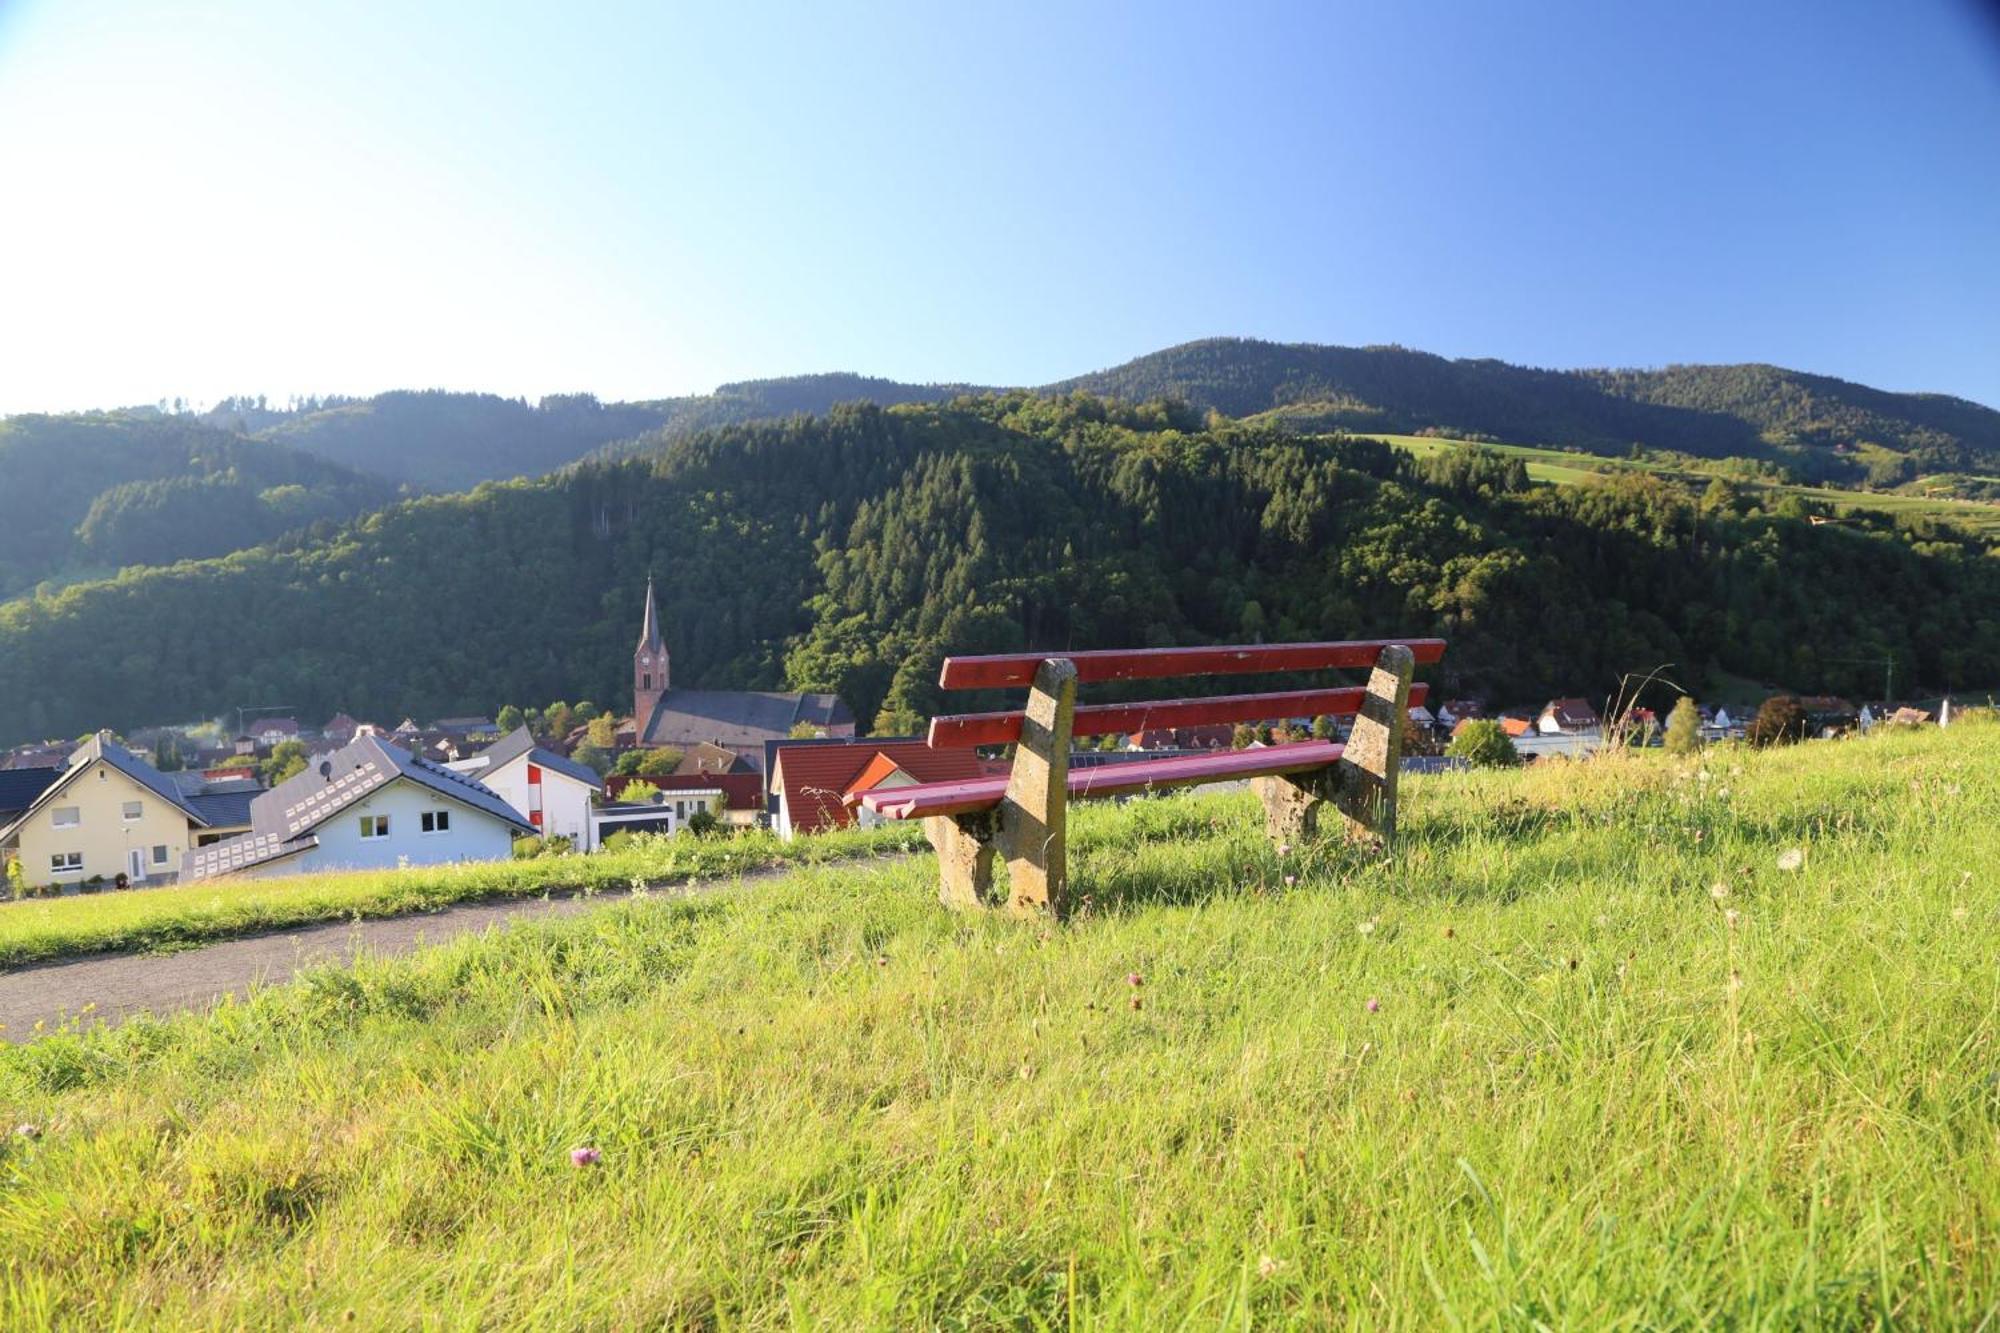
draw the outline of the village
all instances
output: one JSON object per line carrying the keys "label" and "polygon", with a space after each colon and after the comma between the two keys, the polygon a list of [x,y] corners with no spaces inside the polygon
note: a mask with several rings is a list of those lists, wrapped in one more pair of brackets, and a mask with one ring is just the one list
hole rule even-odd
{"label": "village", "polygon": [[[378,869],[598,850],[638,835],[693,835],[763,826],[784,839],[881,821],[864,797],[902,787],[987,778],[1008,772],[1008,761],[967,748],[935,748],[922,737],[858,737],[851,710],[833,694],[680,689],[671,685],[671,657],[649,581],[633,662],[632,711],[616,716],[587,703],[531,715],[459,716],[384,726],[339,713],[314,727],[286,714],[240,718],[236,730],[150,727],[122,739],[105,730],[72,745],[31,743],[0,754],[0,852],[15,897],[330,870]],[[1662,728],[1654,712],[1634,706],[1608,722],[1586,698],[1568,696],[1534,709],[1488,710],[1474,698],[1412,704],[1404,740],[1404,768],[1434,772],[1462,765],[1450,742],[1475,721],[1497,721],[1521,761],[1583,756],[1607,744],[1657,744]],[[1077,741],[1071,762],[1080,767],[1208,754],[1306,739],[1344,740],[1347,720],[1325,717],[1155,728]],[[1798,700],[1814,738],[1933,721],[1931,711],[1810,696]],[[1700,707],[1703,740],[1742,739],[1751,711]]]}

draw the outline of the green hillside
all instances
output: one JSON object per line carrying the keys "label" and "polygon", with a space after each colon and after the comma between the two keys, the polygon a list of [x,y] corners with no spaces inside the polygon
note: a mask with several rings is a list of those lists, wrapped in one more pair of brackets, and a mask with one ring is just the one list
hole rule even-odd
{"label": "green hillside", "polygon": [[324,520],[345,520],[390,501],[392,486],[280,444],[256,442],[184,417],[130,412],[64,416],[22,415],[0,420],[0,598],[15,595],[43,580],[218,555]]}
{"label": "green hillside", "polygon": [[1247,796],[1193,796],[1078,810],[1072,864],[1091,910],[1063,927],[950,914],[935,905],[932,860],[832,868],[697,901],[653,900],[466,940],[408,960],[322,971],[198,1016],[0,1049],[0,1099],[26,1131],[5,1136],[0,1318],[6,1326],[676,1328],[1976,1328],[2000,1307],[1999,879],[1982,871],[2000,858],[2000,731],[1989,725],[1669,764],[1658,756],[1411,781],[1392,863],[1324,846],[1277,859]]}
{"label": "green hillside", "polygon": [[281,698],[309,714],[462,714],[529,697],[624,703],[644,579],[657,574],[677,684],[839,690],[862,721],[904,728],[937,709],[936,663],[947,652],[1440,633],[1453,645],[1435,678],[1441,687],[1511,701],[1561,694],[1608,695],[1624,673],[1670,663],[1689,681],[1724,671],[1804,689],[1867,692],[1892,654],[1904,683],[1957,689],[2000,681],[2000,566],[1986,541],[1962,529],[1887,519],[1820,528],[1749,488],[1693,488],[1632,471],[1571,487],[1534,487],[1518,458],[1461,449],[1416,461],[1381,443],[1197,422],[1181,409],[1019,394],[720,429],[672,442],[654,457],[583,465],[552,477],[401,503],[328,538],[84,585],[0,606],[0,737],[27,737],[216,712],[246,698]]}
{"label": "green hillside", "polygon": [[484,393],[394,392],[287,417],[262,427],[258,434],[338,463],[425,490],[464,490],[484,481],[546,473],[570,463],[610,441],[635,436],[659,426],[669,415],[659,404],[603,404],[589,394],[543,398],[537,405]]}
{"label": "green hillside", "polygon": [[1399,433],[1434,430],[1453,435],[1548,443],[1616,455],[1638,446],[1708,458],[1756,458],[1797,471],[1803,479],[1894,485],[1926,472],[2000,472],[2000,412],[1945,395],[1889,393],[1827,377],[1760,365],[1694,365],[1658,370],[1543,371],[1492,360],[1453,360],[1400,347],[1355,348],[1213,338],[1164,350],[1118,367],[1049,386],[1058,391],[1077,388],[1136,401],[1170,396],[1238,418],[1283,409],[1307,428]]}

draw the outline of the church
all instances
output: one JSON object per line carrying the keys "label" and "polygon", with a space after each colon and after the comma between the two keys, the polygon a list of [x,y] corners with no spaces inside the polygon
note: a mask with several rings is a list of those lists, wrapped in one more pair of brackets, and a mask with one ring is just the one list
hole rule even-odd
{"label": "church", "polygon": [[633,745],[643,748],[675,747],[682,750],[705,741],[738,753],[761,769],[765,741],[788,739],[802,723],[827,737],[852,738],[856,733],[854,716],[836,694],[675,689],[670,684],[670,654],[662,636],[652,580],[648,578],[643,621],[634,659]]}

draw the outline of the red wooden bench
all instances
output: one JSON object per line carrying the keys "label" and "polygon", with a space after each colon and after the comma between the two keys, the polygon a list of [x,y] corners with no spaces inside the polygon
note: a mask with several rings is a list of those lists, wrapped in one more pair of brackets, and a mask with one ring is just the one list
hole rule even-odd
{"label": "red wooden bench", "polygon": [[[1351,835],[1388,842],[1394,834],[1396,788],[1407,709],[1424,698],[1426,686],[1411,684],[1414,664],[1438,662],[1446,646],[1440,639],[1076,652],[1062,657],[1024,654],[948,658],[939,681],[944,690],[1030,686],[1026,707],[1017,711],[937,717],[931,721],[927,743],[935,747],[1016,744],[1011,772],[1006,776],[869,791],[862,804],[885,818],[921,819],[940,859],[942,900],[954,906],[986,906],[991,898],[995,851],[1008,866],[1009,905],[1018,912],[1065,912],[1066,807],[1069,800],[1249,778],[1264,803],[1268,835],[1282,843],[1313,836],[1321,804],[1332,801]],[[1124,762],[1069,771],[1071,737],[1320,714],[1356,717],[1346,745],[1317,740],[1198,756]],[[1368,686],[1084,706],[1075,704],[1078,683],[1330,669],[1372,668]]]}

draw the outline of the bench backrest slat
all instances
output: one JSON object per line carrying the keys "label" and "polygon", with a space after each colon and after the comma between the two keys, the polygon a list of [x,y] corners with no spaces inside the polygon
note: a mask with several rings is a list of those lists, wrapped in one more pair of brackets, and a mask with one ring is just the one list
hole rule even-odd
{"label": "bench backrest slat", "polygon": [[1076,664],[1078,683],[1166,678],[1175,676],[1237,674],[1341,668],[1362,669],[1373,666],[1383,647],[1398,643],[1409,648],[1419,665],[1440,661],[1446,644],[1440,639],[1410,639],[1126,650],[1059,651],[946,658],[940,674],[941,689],[997,688],[1030,685],[1039,665],[1050,657],[1062,657]]}
{"label": "bench backrest slat", "polygon": [[[1359,711],[1367,694],[1361,686],[1186,699],[1076,706],[1073,716],[1072,735],[1128,734],[1146,730],[1300,717],[1349,716]],[[931,721],[927,740],[932,748],[960,748],[1010,743],[1019,740],[1024,713],[1016,711],[940,716]],[[1428,693],[1425,684],[1411,686],[1411,706],[1421,703]]]}

